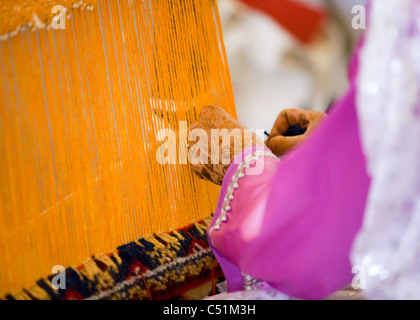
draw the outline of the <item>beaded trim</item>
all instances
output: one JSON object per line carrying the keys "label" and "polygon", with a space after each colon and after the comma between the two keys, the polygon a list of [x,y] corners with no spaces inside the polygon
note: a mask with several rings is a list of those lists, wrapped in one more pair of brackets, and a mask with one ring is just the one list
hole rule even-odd
{"label": "beaded trim", "polygon": [[263,285],[262,281],[242,272],[243,280],[243,289],[246,291],[254,291],[259,290],[261,289]]}
{"label": "beaded trim", "polygon": [[227,222],[227,212],[231,211],[230,201],[234,199],[234,190],[239,187],[239,179],[242,179],[245,175],[244,171],[250,167],[252,163],[257,161],[262,156],[274,157],[277,158],[273,153],[266,151],[258,151],[247,156],[241,164],[239,165],[235,174],[232,178],[232,180],[228,188],[228,191],[225,197],[221,213],[214,226],[209,229],[209,236],[212,246],[216,247],[211,236],[212,232],[215,230],[219,230],[222,222]]}

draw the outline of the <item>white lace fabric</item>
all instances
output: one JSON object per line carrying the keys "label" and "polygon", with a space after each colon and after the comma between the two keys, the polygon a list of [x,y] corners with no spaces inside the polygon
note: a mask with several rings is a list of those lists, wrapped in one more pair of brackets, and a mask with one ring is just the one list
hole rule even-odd
{"label": "white lace fabric", "polygon": [[420,299],[420,293],[420,0],[373,0],[365,44],[362,50],[359,72],[357,106],[363,147],[367,160],[368,172],[372,179],[367,204],[363,226],[356,239],[352,253],[352,261],[354,265],[364,266],[365,294],[371,299]]}

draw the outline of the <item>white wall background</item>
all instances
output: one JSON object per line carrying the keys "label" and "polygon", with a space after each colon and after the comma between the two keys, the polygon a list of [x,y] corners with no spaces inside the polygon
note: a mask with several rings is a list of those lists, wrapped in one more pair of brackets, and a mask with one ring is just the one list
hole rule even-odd
{"label": "white wall background", "polygon": [[357,32],[351,31],[352,7],[356,4],[363,4],[366,0],[299,0],[326,8],[332,4],[334,8],[335,20],[331,19],[323,32],[319,35],[318,39],[309,45],[303,45],[299,43],[285,30],[276,22],[266,15],[250,8],[235,0],[218,0],[219,10],[222,22],[225,43],[233,85],[237,111],[239,120],[250,129],[270,131],[275,120],[280,111],[287,108],[300,108],[320,110],[326,110],[330,103],[345,90],[347,83],[348,40],[357,37]]}

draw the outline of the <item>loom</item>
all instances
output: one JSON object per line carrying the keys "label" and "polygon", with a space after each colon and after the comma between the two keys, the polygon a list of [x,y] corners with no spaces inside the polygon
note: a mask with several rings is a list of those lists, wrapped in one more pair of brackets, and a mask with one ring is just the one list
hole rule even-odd
{"label": "loom", "polygon": [[[203,106],[219,105],[235,117],[234,102],[216,2],[212,0],[58,0],[4,0],[0,6],[0,299],[151,299],[159,291],[171,298],[170,285],[181,286],[182,282],[214,271],[215,261],[206,243],[205,232],[217,203],[218,187],[197,178],[192,174],[187,164],[159,163],[157,152],[163,141],[156,134],[163,129],[179,130],[179,124],[194,122]],[[52,268],[58,265],[66,267],[66,289],[56,288],[52,285]],[[177,136],[177,158],[187,152],[184,138]]]}

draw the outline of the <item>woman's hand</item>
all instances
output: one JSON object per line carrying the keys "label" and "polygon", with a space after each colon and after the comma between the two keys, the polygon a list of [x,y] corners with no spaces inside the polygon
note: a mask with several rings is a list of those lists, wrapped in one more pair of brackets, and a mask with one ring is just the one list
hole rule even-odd
{"label": "woman's hand", "polygon": [[[198,137],[195,141],[189,143],[189,162],[192,169],[200,178],[208,180],[219,185],[222,184],[225,172],[233,160],[241,151],[250,146],[255,145],[265,145],[262,140],[221,108],[216,106],[210,106],[203,108],[199,116],[199,119],[191,125],[190,130],[193,137]],[[280,113],[274,125],[268,138],[265,143],[275,155],[280,156],[304,140],[322,120],[326,117],[325,113],[300,109],[286,109]],[[294,128],[294,132],[290,129]]]}
{"label": "woman's hand", "polygon": [[282,155],[306,139],[310,134],[320,123],[327,115],[322,112],[299,109],[286,109],[281,112],[276,120],[269,136],[265,143],[275,155],[280,156]]}
{"label": "woman's hand", "polygon": [[216,106],[208,106],[202,110],[197,121],[192,124],[190,128],[190,135],[194,135],[198,137],[195,142],[189,142],[189,162],[192,169],[200,178],[208,180],[216,184],[221,185],[226,171],[230,164],[239,153],[246,148],[253,145],[264,145],[264,142],[257,136],[231,116],[221,108]]}

